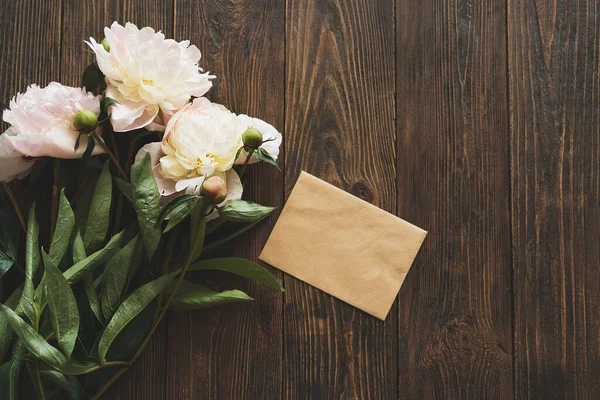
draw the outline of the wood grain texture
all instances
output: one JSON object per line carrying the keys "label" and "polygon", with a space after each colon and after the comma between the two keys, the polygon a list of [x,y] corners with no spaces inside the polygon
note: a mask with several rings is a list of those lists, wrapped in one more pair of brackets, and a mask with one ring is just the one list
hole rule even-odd
{"label": "wood grain texture", "polygon": [[[169,326],[167,391],[169,399],[281,399],[282,361],[282,293],[264,285],[228,276],[219,276],[226,287],[241,289],[257,300],[251,303],[212,308],[205,311],[169,315]],[[218,77],[208,96],[211,100],[223,104],[234,112],[260,118],[283,130],[284,63],[285,5],[281,0],[208,0],[200,1],[176,0],[175,35],[178,40],[190,39],[204,53],[200,65]],[[274,168],[262,163],[248,168],[244,178],[244,198],[262,204],[282,208],[284,175]],[[235,255],[256,261],[273,226],[275,216],[224,248],[220,255]],[[267,266],[281,281],[283,274]],[[278,160],[283,167],[283,153]]]}
{"label": "wood grain texture", "polygon": [[[287,0],[286,69],[286,197],[290,193],[302,169],[393,213],[396,208],[394,61],[394,5],[392,1]],[[395,304],[385,322],[376,319],[293,277],[286,276],[285,324],[284,399],[392,399],[397,397],[397,308]]]}
{"label": "wood grain texture", "polygon": [[[377,0],[0,0],[0,92],[4,109],[12,96],[33,83],[79,85],[82,71],[93,58],[82,42],[91,36],[102,39],[102,28],[115,20],[153,27],[178,40],[189,39],[203,51],[202,66],[219,76],[209,97],[238,112],[262,118],[284,132],[285,173],[261,165],[247,170],[246,198],[281,208],[303,169],[430,231],[387,321],[381,322],[300,281],[271,269],[286,284],[285,296],[261,285],[224,276],[226,286],[241,288],[257,299],[254,303],[169,316],[139,360],[103,398],[110,399],[401,399],[440,398],[595,399],[600,397],[600,160],[600,0],[445,0],[441,1]],[[222,251],[256,260],[278,215]]]}
{"label": "wood grain texture", "polygon": [[[62,12],[63,23],[61,29],[61,42],[62,42],[60,63],[61,67],[60,83],[71,86],[82,86],[82,73],[88,65],[95,60],[94,54],[84,42],[91,37],[101,41],[104,36],[104,27],[109,26],[114,21],[120,19],[120,8],[117,0],[107,1],[95,0],[82,2],[64,1]],[[85,23],[72,23],[75,21],[85,21]]]}
{"label": "wood grain texture", "polygon": [[[43,87],[59,77],[60,65],[61,37],[61,0],[19,0],[17,1],[4,1],[0,3],[0,56],[2,61],[0,65],[0,76],[1,80],[0,92],[2,96],[2,111],[8,106],[10,99],[20,92],[24,92],[28,86],[35,83]],[[2,132],[8,127],[4,122],[0,122]]]}
{"label": "wood grain texture", "polygon": [[512,221],[514,272],[515,324],[515,390],[519,398],[570,399],[595,399],[600,397],[600,322],[599,318],[600,245],[600,1],[514,1],[510,0],[508,10],[511,119],[512,203]]}
{"label": "wood grain texture", "polygon": [[397,10],[398,204],[398,214],[430,232],[400,294],[399,325],[399,385],[402,398],[478,399],[512,398],[511,269],[510,246],[510,180],[505,5],[504,0],[423,2],[397,0]]}

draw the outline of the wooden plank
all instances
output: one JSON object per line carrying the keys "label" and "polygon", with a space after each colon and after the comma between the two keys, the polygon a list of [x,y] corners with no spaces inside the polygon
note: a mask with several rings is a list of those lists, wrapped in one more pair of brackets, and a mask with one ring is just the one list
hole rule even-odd
{"label": "wooden plank", "polygon": [[[16,93],[17,89],[12,83],[16,78],[12,76],[18,59],[15,57],[18,53],[16,46],[16,35],[14,31],[15,25],[15,17],[16,5],[11,4],[11,2],[0,2],[0,13],[3,17],[0,21],[0,53],[1,57],[0,70],[0,77],[2,84],[0,87],[1,101],[1,111],[7,108],[11,99]],[[5,131],[9,126],[0,117],[0,133]]]}
{"label": "wooden plank", "polygon": [[61,84],[77,87],[82,85],[82,74],[86,67],[95,60],[95,55],[84,42],[93,37],[98,40],[104,38],[103,27],[110,26],[112,22],[119,19],[120,11],[117,0],[97,0],[82,2],[70,0],[63,0],[63,6],[62,17],[63,21],[61,35],[62,48],[60,60],[61,70]]}
{"label": "wooden plank", "polygon": [[[170,399],[281,399],[282,359],[282,294],[266,286],[241,279],[222,276],[217,280],[248,293],[257,301],[243,305],[232,305],[195,312],[169,315],[167,392]],[[200,66],[218,76],[215,85],[208,95],[211,100],[223,104],[236,113],[243,113],[266,120],[282,131],[283,125],[285,7],[281,0],[206,0],[200,1],[176,0],[175,33],[177,40],[188,39],[199,47],[203,54]],[[281,207],[283,200],[283,174],[274,168],[263,164],[248,168],[245,177],[245,198],[266,205]],[[256,261],[274,223],[273,218],[224,248],[221,254],[241,256]],[[281,272],[271,269],[281,281]],[[283,166],[283,154],[279,162]]]}
{"label": "wooden plank", "polygon": [[401,292],[399,312],[400,398],[512,398],[511,269],[510,246],[510,182],[506,36],[506,5],[504,0],[419,2],[397,0],[397,17],[398,214],[430,232]]}
{"label": "wooden plank", "polygon": [[[290,193],[301,170],[305,170],[392,213],[396,210],[395,130],[394,63],[394,3],[389,0],[287,0],[286,75],[286,196]],[[289,399],[323,399],[327,398],[366,399],[371,398],[392,399],[397,397],[397,308],[395,304],[385,323],[290,276],[286,276],[285,319],[284,398]]]}
{"label": "wooden plank", "polygon": [[[139,27],[150,26],[165,33],[168,37],[172,37],[173,27],[173,0],[162,0],[158,2],[149,0],[141,1],[94,0],[89,1],[64,0],[63,7],[62,41],[64,46],[61,55],[62,83],[75,86],[81,86],[81,76],[86,66],[95,59],[84,43],[90,36],[100,40],[104,37],[103,30],[105,26],[110,26],[115,20],[123,24],[127,22],[135,23]],[[165,398],[166,352],[166,324],[162,324],[157,330],[141,357],[109,390],[103,397],[113,399],[137,399],[142,398],[161,399]]]}
{"label": "wooden plank", "polygon": [[510,0],[508,10],[511,112],[512,211],[515,307],[515,384],[517,396],[521,398],[546,398],[595,399],[600,397],[600,332],[598,285],[600,278],[600,80],[600,1],[548,2]]}
{"label": "wooden plank", "polygon": [[[0,23],[0,48],[2,61],[0,65],[0,75],[2,85],[0,89],[2,110],[8,107],[10,99],[20,92],[24,92],[28,86],[35,83],[43,87],[50,82],[59,79],[61,42],[60,38],[61,0],[36,0],[34,1],[5,1],[0,4],[0,13],[2,17]],[[4,122],[0,122],[2,133],[8,126]]]}

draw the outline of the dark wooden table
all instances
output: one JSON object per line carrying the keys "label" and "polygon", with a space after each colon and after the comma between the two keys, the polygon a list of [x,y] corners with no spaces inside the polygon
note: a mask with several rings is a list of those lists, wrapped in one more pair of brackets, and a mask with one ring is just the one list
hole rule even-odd
{"label": "dark wooden table", "polygon": [[[258,300],[251,304],[170,316],[140,360],[105,397],[113,399],[452,399],[467,398],[600,399],[600,0],[454,0],[202,0],[0,0],[0,91],[4,106],[16,91],[55,80],[78,86],[83,68],[93,59],[82,43],[88,36],[102,38],[102,28],[114,20],[152,26],[179,40],[190,39],[203,51],[202,65],[220,77],[209,96],[236,111],[269,120],[284,133],[284,174],[271,169],[251,170],[247,198],[281,208],[302,168],[430,232],[387,320],[383,323],[291,277],[273,270],[286,286],[285,296],[259,284],[232,282]],[[230,251],[256,260],[276,219],[234,243]]]}

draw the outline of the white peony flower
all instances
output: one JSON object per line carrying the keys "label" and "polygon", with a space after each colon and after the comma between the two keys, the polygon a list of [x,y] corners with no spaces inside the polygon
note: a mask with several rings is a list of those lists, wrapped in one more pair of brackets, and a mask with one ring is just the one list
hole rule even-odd
{"label": "white peony flower", "polygon": [[[179,191],[176,188],[176,181],[164,177],[161,171],[160,159],[164,156],[161,143],[155,142],[147,144],[140,149],[136,156],[135,161],[138,162],[148,153],[150,153],[152,170],[157,183],[158,188],[164,205],[175,199],[184,190],[191,193],[199,193],[206,176],[201,176],[187,181],[184,189]],[[241,199],[243,192],[243,186],[239,177],[235,170],[231,169],[225,172],[217,171],[212,176],[219,176],[226,182],[227,190],[227,194],[225,200],[217,206],[221,207],[230,200],[237,200]],[[214,212],[206,219],[210,220],[217,217],[218,213]]]}
{"label": "white peony flower", "polygon": [[160,160],[161,172],[164,177],[177,182],[176,187],[177,192],[186,188],[194,179],[212,175],[216,172],[225,172],[233,166],[237,152],[242,145],[242,134],[246,128],[242,120],[222,105],[210,102],[207,98],[196,98],[193,103],[186,106],[172,117],[166,128],[162,143],[163,156]]}
{"label": "white peony flower", "polygon": [[281,135],[275,128],[263,121],[243,115],[236,115],[222,105],[210,102],[207,98],[196,98],[192,103],[185,106],[172,117],[166,127],[162,142],[146,144],[138,153],[135,159],[140,160],[146,153],[150,153],[153,172],[161,194],[166,202],[184,192],[198,192],[206,178],[217,175],[225,178],[229,193],[227,199],[240,198],[243,190],[239,177],[232,168],[235,162],[242,163],[246,160],[241,154],[236,161],[236,155],[243,145],[242,134],[251,126],[261,131],[265,140],[273,138],[273,141],[265,142],[262,146],[274,158],[278,158]]}
{"label": "white peony flower", "polygon": [[127,23],[124,27],[115,22],[104,30],[110,51],[106,51],[103,45],[91,38],[87,43],[96,54],[98,66],[105,76],[107,85],[106,96],[116,99],[120,103],[111,106],[111,121],[115,132],[125,132],[144,127],[154,130],[163,130],[170,117],[189,102],[192,97],[201,97],[213,86],[211,80],[214,76],[203,72],[198,66],[201,56],[199,49],[188,41],[177,42],[148,27],[140,29],[133,24]]}
{"label": "white peony flower", "polygon": [[[81,135],[78,151],[73,150],[80,133],[73,127],[75,115],[82,110],[89,110],[98,116],[100,112],[100,98],[80,88],[67,87],[53,81],[45,89],[35,85],[30,86],[24,94],[19,94],[10,101],[9,109],[4,111],[3,120],[12,126],[0,136],[0,181],[7,182],[13,179],[25,177],[33,165],[36,158],[47,156],[66,159],[79,158],[83,155],[87,145],[87,135]],[[100,146],[95,146],[94,155],[103,152]]]}

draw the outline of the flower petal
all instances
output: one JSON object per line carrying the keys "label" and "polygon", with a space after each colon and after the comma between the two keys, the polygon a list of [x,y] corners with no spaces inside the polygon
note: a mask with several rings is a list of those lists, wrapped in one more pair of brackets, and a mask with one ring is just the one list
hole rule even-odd
{"label": "flower petal", "polygon": [[205,176],[201,176],[197,177],[184,179],[181,180],[176,183],[175,188],[178,192],[186,191],[190,190],[194,192],[196,191],[196,189],[201,187],[203,182],[204,182]]}
{"label": "flower petal", "polygon": [[[6,141],[12,145],[17,151],[26,156],[31,157],[45,157],[45,156],[64,159],[76,159],[82,157],[87,147],[87,135],[81,135],[79,146],[77,151],[74,150],[75,144],[80,133],[68,127],[59,126],[47,131],[39,133],[29,133],[12,136],[7,137]],[[102,147],[97,145],[94,150],[92,155],[97,155],[105,152]]]}
{"label": "flower petal", "polygon": [[21,153],[17,151],[7,139],[11,137],[13,128],[9,128],[4,134],[0,135],[0,182],[9,182],[15,179],[19,179],[25,177],[30,171],[35,162],[34,160],[26,160]]}
{"label": "flower petal", "polygon": [[119,102],[110,106],[110,116],[112,125],[115,132],[126,132],[141,128],[151,124],[159,112],[159,108],[155,106],[149,106],[143,102],[135,102],[127,100],[112,86],[107,87],[107,96],[113,98]]}

